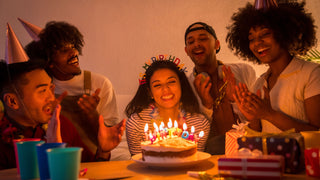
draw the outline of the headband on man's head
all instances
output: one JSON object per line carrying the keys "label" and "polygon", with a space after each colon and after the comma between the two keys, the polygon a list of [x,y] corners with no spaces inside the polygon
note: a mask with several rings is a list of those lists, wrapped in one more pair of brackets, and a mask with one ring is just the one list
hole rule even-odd
{"label": "headband on man's head", "polygon": [[[210,26],[205,23],[201,22],[196,22],[192,24],[186,29],[185,36],[185,41],[186,43],[186,38],[189,33],[197,30],[205,30],[209,33],[216,39],[217,39],[217,37],[214,29]],[[193,28],[194,25],[198,25],[196,24],[202,25],[202,27],[195,27]]]}
{"label": "headband on man's head", "polygon": [[[205,30],[210,34],[217,40],[218,39],[216,35],[215,30],[209,25],[205,23],[201,22],[196,22],[192,24],[186,29],[184,40],[185,38],[185,43],[186,45],[187,36],[189,33],[197,30]],[[220,48],[216,50],[216,54],[217,53],[220,51],[221,47],[221,46],[218,47]],[[192,26],[196,25],[198,24],[203,26],[198,27],[194,27]]]}
{"label": "headband on man's head", "polygon": [[[153,62],[160,61],[170,61],[176,64],[176,65],[179,69],[179,70],[183,72],[187,72],[186,68],[179,58],[176,58],[175,56],[164,54],[160,54],[160,55],[152,57],[146,61],[142,67],[146,70],[150,67]],[[139,74],[139,85],[145,84],[146,83],[145,72]]]}

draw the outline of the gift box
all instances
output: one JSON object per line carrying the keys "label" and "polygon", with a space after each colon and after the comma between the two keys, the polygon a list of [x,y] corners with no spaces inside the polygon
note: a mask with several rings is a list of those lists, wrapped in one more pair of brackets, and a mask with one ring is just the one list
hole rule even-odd
{"label": "gift box", "polygon": [[231,155],[229,156],[223,156],[218,159],[218,171],[220,175],[224,176],[237,178],[244,179],[281,179],[283,173],[284,167],[284,160],[283,156],[277,155],[271,155],[251,156],[247,156]]}
{"label": "gift box", "polygon": [[238,130],[233,129],[226,132],[225,139],[225,155],[231,155],[238,151],[239,147],[238,142],[237,144],[237,140],[238,138],[243,136],[243,133],[236,131]]}
{"label": "gift box", "polygon": [[237,139],[239,148],[247,147],[251,150],[256,149],[262,150],[263,154],[274,155],[282,155],[285,160],[285,173],[298,173],[304,169],[304,161],[303,157],[304,147],[303,138],[300,133],[289,133],[285,135],[267,135],[248,137],[249,136],[244,136]]}
{"label": "gift box", "polygon": [[249,124],[247,123],[240,123],[238,122],[237,124],[233,124],[232,127],[234,129],[229,130],[225,135],[225,155],[231,155],[237,152],[238,152],[239,147],[237,141],[238,138],[243,136],[245,132],[245,127]]}
{"label": "gift box", "polygon": [[304,150],[305,159],[305,163],[306,173],[308,176],[319,177],[320,177],[320,157],[319,159],[320,153],[320,148],[308,148]]}

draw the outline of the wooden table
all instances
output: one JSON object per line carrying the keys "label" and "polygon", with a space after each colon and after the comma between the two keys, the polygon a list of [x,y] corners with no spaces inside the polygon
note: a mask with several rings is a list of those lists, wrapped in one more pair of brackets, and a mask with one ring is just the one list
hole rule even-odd
{"label": "wooden table", "polygon": [[[194,166],[189,167],[171,168],[151,168],[139,163],[137,163],[131,160],[125,161],[94,162],[88,163],[81,163],[80,169],[87,168],[87,173],[83,176],[78,179],[91,180],[122,179],[120,178],[129,179],[147,180],[154,179],[160,179],[189,180],[196,180],[196,178],[190,177],[187,175],[187,171],[205,171],[209,174],[215,175],[218,171],[217,166],[217,159],[221,156],[211,156],[209,159]],[[0,171],[0,179],[9,180],[17,180],[21,178],[17,175],[17,169],[8,169]],[[302,180],[306,179],[311,180],[316,180],[316,178],[309,177],[304,174],[285,174],[283,179],[298,180]]]}

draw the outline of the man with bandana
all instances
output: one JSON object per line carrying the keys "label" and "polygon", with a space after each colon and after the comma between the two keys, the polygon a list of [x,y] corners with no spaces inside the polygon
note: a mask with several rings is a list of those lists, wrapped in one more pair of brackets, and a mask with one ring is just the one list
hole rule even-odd
{"label": "man with bandana", "polygon": [[235,91],[233,86],[240,82],[245,83],[249,87],[253,84],[256,78],[254,69],[250,66],[246,64],[228,64],[224,65],[223,62],[217,59],[216,55],[221,49],[220,43],[213,28],[205,23],[201,22],[195,22],[186,29],[185,36],[185,51],[194,63],[195,67],[193,72],[189,78],[190,83],[193,87],[195,92],[198,96],[199,103],[203,113],[211,120],[211,128],[206,148],[206,152],[213,154],[225,154],[225,133],[232,128],[232,125],[242,121],[242,116],[235,103],[232,95]]}

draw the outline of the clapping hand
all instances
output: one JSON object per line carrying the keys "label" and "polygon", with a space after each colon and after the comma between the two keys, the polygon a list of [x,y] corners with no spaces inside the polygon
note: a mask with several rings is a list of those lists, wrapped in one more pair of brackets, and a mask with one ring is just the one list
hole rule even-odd
{"label": "clapping hand", "polygon": [[100,147],[102,150],[103,151],[110,151],[116,147],[120,142],[125,128],[126,121],[124,118],[121,122],[114,126],[110,127],[105,126],[103,117],[100,114],[99,119],[99,123],[98,140]]}
{"label": "clapping hand", "polygon": [[53,114],[51,118],[48,123],[48,128],[46,132],[46,135],[47,143],[53,143],[57,142],[60,143],[62,142],[60,124],[60,116],[61,108],[60,103],[62,100],[67,94],[67,92],[65,92],[61,94],[59,98],[58,98],[53,102],[52,103],[52,108],[56,108],[53,110]]}
{"label": "clapping hand", "polygon": [[254,123],[258,120],[262,119],[266,119],[273,111],[272,107],[271,106],[269,92],[267,88],[263,87],[264,93],[264,98],[262,99],[261,91],[259,89],[255,94],[250,92],[247,88],[245,84],[239,83],[239,84],[236,88],[236,93],[234,94],[234,98],[242,114],[250,121]]}
{"label": "clapping hand", "polygon": [[98,120],[99,116],[99,115],[96,109],[98,104],[99,104],[100,100],[99,94],[101,90],[99,87],[92,95],[88,95],[90,96],[84,94],[81,98],[79,98],[78,102],[77,102],[79,106],[87,116],[88,118],[89,119],[93,121],[93,122]]}

